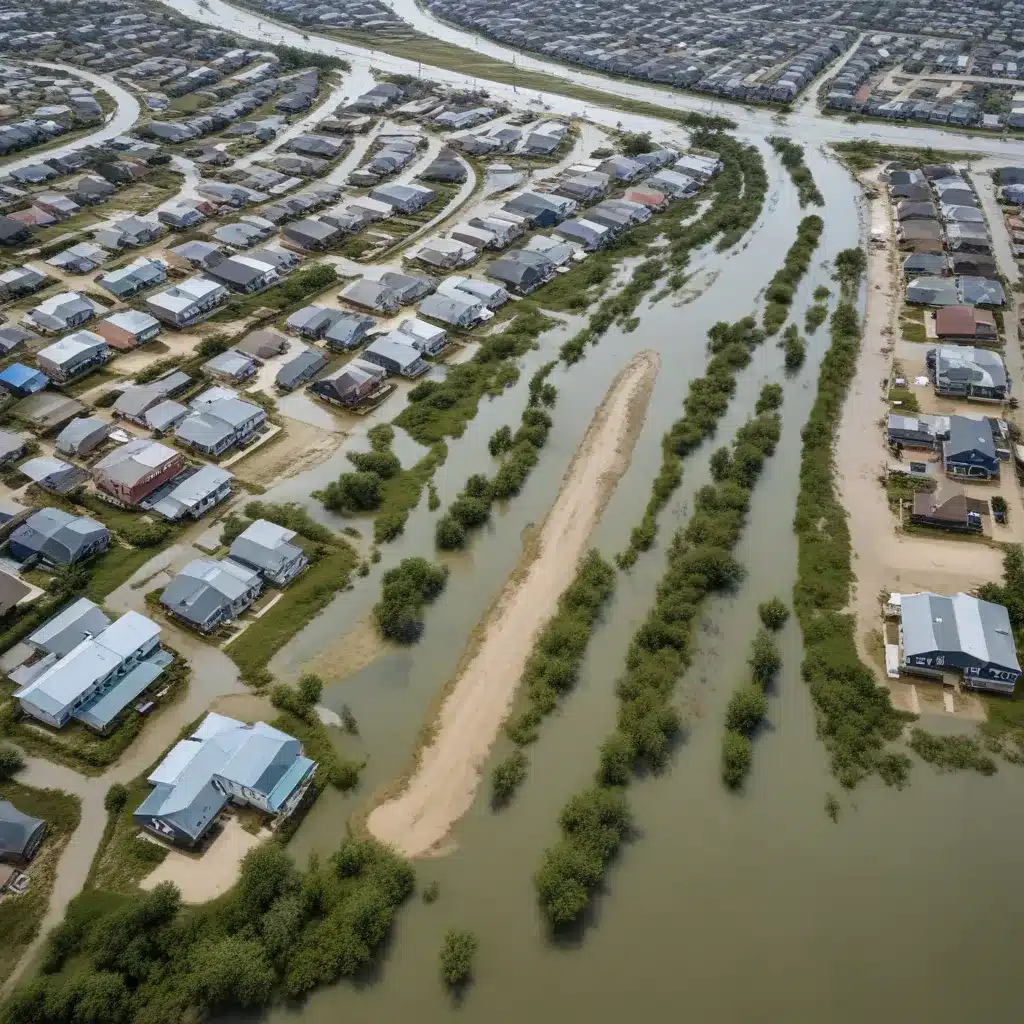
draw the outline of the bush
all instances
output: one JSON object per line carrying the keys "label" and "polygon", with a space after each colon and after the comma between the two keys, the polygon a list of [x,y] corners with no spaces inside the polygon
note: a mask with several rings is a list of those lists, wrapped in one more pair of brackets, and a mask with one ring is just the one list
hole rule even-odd
{"label": "bush", "polygon": [[462,524],[450,514],[442,517],[437,521],[435,529],[435,542],[437,547],[442,550],[455,550],[464,547],[466,539],[466,531]]}
{"label": "bush", "polygon": [[767,629],[776,631],[782,628],[788,620],[789,610],[783,601],[776,596],[767,601],[761,602],[758,606],[758,613],[762,623]]}
{"label": "bush", "polygon": [[336,482],[330,482],[322,496],[323,505],[330,510],[350,514],[378,509],[382,500],[382,478],[373,472],[356,472],[342,473]]}
{"label": "bush", "polygon": [[400,460],[391,451],[372,451],[364,453],[349,452],[346,457],[351,461],[358,471],[375,473],[382,479],[390,479],[402,469]]}
{"label": "bush", "polygon": [[527,772],[527,759],[522,750],[518,749],[494,766],[492,773],[492,802],[499,805],[508,802],[515,790],[525,779]]}
{"label": "bush", "polygon": [[732,466],[732,461],[730,451],[727,446],[722,446],[715,451],[711,457],[710,464],[711,474],[714,481],[719,482],[729,476]]}
{"label": "bush", "polygon": [[455,500],[449,507],[449,515],[458,522],[466,529],[470,529],[486,523],[490,517],[490,510],[488,502],[474,497],[464,496]]}
{"label": "bush", "polygon": [[0,747],[0,781],[7,782],[25,768],[26,762],[20,749],[3,743]]}
{"label": "bush", "polygon": [[723,738],[721,761],[723,782],[731,788],[739,788],[750,769],[752,756],[751,743],[747,737],[739,733],[731,731],[726,731]]}
{"label": "bush", "polygon": [[114,782],[107,791],[104,797],[104,807],[108,814],[112,815],[119,814],[125,806],[128,798],[128,789],[123,783]]}
{"label": "bush", "polygon": [[752,645],[752,651],[749,662],[754,680],[763,687],[767,687],[771,683],[781,667],[781,658],[774,640],[769,632],[762,628],[758,630]]}
{"label": "bush", "polygon": [[405,558],[394,568],[385,573],[382,578],[381,599],[374,605],[373,614],[378,630],[383,637],[402,643],[413,643],[421,637],[423,626],[422,609],[425,604],[433,601],[445,587],[449,572],[447,568],[434,565],[420,557]]}
{"label": "bush", "polygon": [[469,932],[450,930],[445,935],[440,957],[442,978],[450,986],[460,986],[471,978],[473,962],[478,946],[475,936]]}
{"label": "bush", "polygon": [[728,731],[739,733],[751,738],[767,714],[768,706],[767,698],[763,690],[755,686],[747,685],[734,692],[727,707],[725,723]]}

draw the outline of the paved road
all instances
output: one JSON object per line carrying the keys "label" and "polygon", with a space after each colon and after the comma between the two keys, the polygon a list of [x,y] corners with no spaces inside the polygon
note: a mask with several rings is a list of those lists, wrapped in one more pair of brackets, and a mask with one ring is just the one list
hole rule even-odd
{"label": "paved road", "polygon": [[83,79],[112,96],[118,107],[95,132],[75,139],[64,145],[35,152],[0,163],[0,172],[7,173],[19,168],[44,161],[50,158],[64,156],[88,146],[98,145],[128,132],[139,118],[140,106],[135,97],[122,87],[106,77],[68,65],[33,61],[23,62],[35,67],[59,72],[64,75]]}
{"label": "paved road", "polygon": [[[160,0],[181,14],[205,24],[220,27],[246,37],[347,59],[355,71],[372,67],[424,77],[461,87],[485,84],[490,94],[512,103],[542,104],[552,113],[585,116],[609,128],[620,124],[632,130],[648,131],[661,136],[671,123],[661,119],[593,105],[557,93],[522,89],[490,81],[479,75],[466,75],[300,31],[215,0]],[[615,79],[545,61],[443,23],[417,7],[414,0],[388,0],[393,10],[413,27],[429,35],[529,70],[541,71],[564,81],[659,105],[669,111],[722,113],[737,122],[737,135],[756,140],[779,130],[775,110],[723,102],[631,81]],[[791,113],[786,120],[787,129],[807,145],[868,138],[888,143],[944,149],[963,149],[1019,161],[1022,144],[1015,140],[958,134],[932,127],[888,124],[856,125],[809,110]]]}

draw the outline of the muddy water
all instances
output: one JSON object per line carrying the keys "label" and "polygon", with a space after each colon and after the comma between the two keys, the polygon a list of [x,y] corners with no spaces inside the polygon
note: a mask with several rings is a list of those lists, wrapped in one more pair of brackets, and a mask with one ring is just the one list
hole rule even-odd
{"label": "muddy water", "polygon": [[[619,584],[591,645],[580,683],[530,752],[530,777],[509,809],[495,816],[483,793],[455,831],[453,854],[417,865],[422,883],[437,879],[442,896],[429,907],[414,899],[403,909],[390,947],[372,982],[322,991],[299,1009],[274,1011],[271,1022],[445,1022],[457,1018],[506,1024],[586,1020],[608,1024],[626,1016],[660,1020],[683,1014],[707,1022],[911,1020],[985,1020],[1015,1005],[1015,919],[1022,902],[1014,871],[1024,828],[1018,812],[1019,771],[1004,765],[996,777],[940,776],[918,763],[910,790],[899,794],[872,782],[845,797],[838,826],[822,811],[826,792],[838,791],[828,772],[806,687],[799,678],[800,636],[792,622],[781,637],[785,668],[770,699],[770,727],[756,740],[754,773],[743,795],[730,795],[720,786],[718,759],[725,702],[741,677],[760,599],[790,592],[797,553],[790,526],[798,481],[800,429],[813,401],[817,366],[828,340],[825,326],[809,339],[807,364],[787,381],[778,349],[767,344],[744,373],[714,444],[724,443],[747,415],[764,380],[785,380],[784,435],[755,492],[748,529],[737,553],[750,572],[738,594],[708,603],[693,667],[679,685],[679,700],[690,725],[665,775],[636,782],[630,794],[639,836],[612,866],[589,926],[566,942],[551,943],[537,912],[530,878],[541,850],[556,837],[556,816],[567,796],[589,782],[598,742],[614,723],[613,687],[630,634],[649,607],[673,524],[685,519],[695,489],[706,481],[708,445],[686,463],[683,484],[662,516],[658,543]],[[634,334],[609,333],[581,365],[553,376],[560,391],[551,443],[525,489],[464,554],[452,559],[449,591],[428,614],[425,640],[411,651],[392,651],[325,692],[326,704],[354,708],[369,761],[359,797],[322,799],[292,843],[295,854],[331,850],[343,833],[345,817],[375,788],[393,780],[469,632],[519,556],[521,531],[542,518],[595,406],[616,371],[639,348],[659,348],[663,368],[633,460],[592,539],[608,555],[619,549],[641,510],[659,459],[658,438],[677,412],[688,381],[703,369],[706,327],[749,310],[792,240],[800,214],[788,181],[776,180],[774,204],[746,250],[702,261],[721,274],[707,293],[680,309],[665,299],[646,311]],[[826,260],[858,238],[858,211],[844,172],[814,152],[807,157],[829,206],[818,260]],[[449,927],[471,928],[480,940],[475,983],[457,1006],[438,982],[437,951]],[[483,410],[482,424],[453,446],[444,498],[481,464],[489,430],[518,416],[522,398],[510,393]],[[366,611],[339,602],[324,633],[298,636],[279,659],[298,661]],[[428,548],[432,522],[423,503],[393,557]],[[816,264],[801,286],[794,309],[799,319],[826,271]]]}

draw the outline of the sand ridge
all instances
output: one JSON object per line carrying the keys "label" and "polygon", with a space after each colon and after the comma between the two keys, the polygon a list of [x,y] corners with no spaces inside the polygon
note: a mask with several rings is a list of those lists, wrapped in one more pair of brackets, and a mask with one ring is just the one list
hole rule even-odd
{"label": "sand ridge", "polygon": [[479,641],[470,651],[438,713],[431,742],[422,751],[417,765],[403,792],[374,808],[366,822],[370,833],[410,857],[436,854],[454,824],[471,806],[488,753],[510,709],[526,661],[538,633],[554,612],[560,595],[572,579],[591,532],[618,481],[629,464],[635,440],[644,418],[660,362],[657,352],[649,350],[636,354],[616,377],[597,410],[564,478],[557,497],[522,567],[512,575],[486,619]]}

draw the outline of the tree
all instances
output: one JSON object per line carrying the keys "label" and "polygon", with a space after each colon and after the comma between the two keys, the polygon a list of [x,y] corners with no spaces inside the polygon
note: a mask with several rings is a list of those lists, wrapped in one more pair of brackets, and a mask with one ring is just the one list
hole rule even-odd
{"label": "tree", "polygon": [[305,673],[299,677],[298,686],[298,698],[306,708],[313,708],[319,703],[323,688],[323,680],[314,673]]}
{"label": "tree", "polygon": [[458,986],[467,982],[471,977],[473,960],[478,946],[475,936],[470,932],[450,930],[445,935],[440,957],[442,977],[449,986]]}
{"label": "tree", "polygon": [[750,767],[752,754],[750,740],[745,736],[739,733],[727,730],[724,735],[722,749],[722,773],[723,781],[731,788],[736,788],[741,784]]}
{"label": "tree", "polygon": [[435,529],[435,542],[437,547],[442,550],[453,550],[460,549],[464,546],[466,538],[466,531],[462,524],[451,515],[445,515],[438,520]]}
{"label": "tree", "polygon": [[489,451],[492,456],[496,457],[509,451],[512,445],[512,432],[510,427],[506,425],[499,428],[494,432],[489,440],[488,445]]}
{"label": "tree", "polygon": [[650,133],[645,133],[624,132],[620,138],[620,147],[625,156],[634,156],[651,152],[654,148],[651,138]]}
{"label": "tree", "polygon": [[789,610],[782,600],[776,596],[758,605],[758,613],[762,623],[767,628],[774,631],[781,629],[789,618]]}
{"label": "tree", "polygon": [[749,661],[754,679],[764,689],[770,684],[781,667],[781,657],[774,640],[764,628],[758,630],[753,642],[751,656]]}
{"label": "tree", "polygon": [[727,707],[725,723],[728,730],[751,737],[768,713],[768,700],[762,689],[748,684],[734,692],[731,697]]}
{"label": "tree", "polygon": [[243,1007],[261,1005],[269,1001],[275,982],[274,970],[260,942],[230,935],[219,938],[206,939],[196,944],[190,952],[188,978],[195,998],[202,1004],[210,1007],[235,1005]]}
{"label": "tree", "polygon": [[521,750],[517,749],[495,766],[492,772],[492,794],[494,802],[500,804],[508,801],[517,787],[522,783],[527,773],[527,758]]}
{"label": "tree", "polygon": [[108,814],[118,814],[124,807],[127,801],[128,795],[127,787],[123,783],[115,782],[110,787],[104,797],[104,807]]}
{"label": "tree", "polygon": [[375,450],[370,452],[360,453],[348,453],[348,458],[359,471],[375,473],[383,479],[390,479],[401,470],[401,463],[397,456],[387,450]]}
{"label": "tree", "polygon": [[722,481],[729,475],[732,464],[731,455],[728,446],[722,446],[713,452],[710,461],[710,466],[712,479],[718,482]]}
{"label": "tree", "polygon": [[348,514],[376,509],[380,506],[382,499],[381,487],[382,483],[380,476],[372,472],[356,471],[341,474],[336,482],[331,482],[324,492],[322,501],[326,508]]}
{"label": "tree", "polygon": [[0,781],[8,781],[25,767],[25,760],[21,751],[13,746],[0,744]]}
{"label": "tree", "polygon": [[456,499],[449,507],[449,514],[466,529],[477,527],[487,522],[490,517],[490,508],[488,502],[475,497],[463,496]]}

